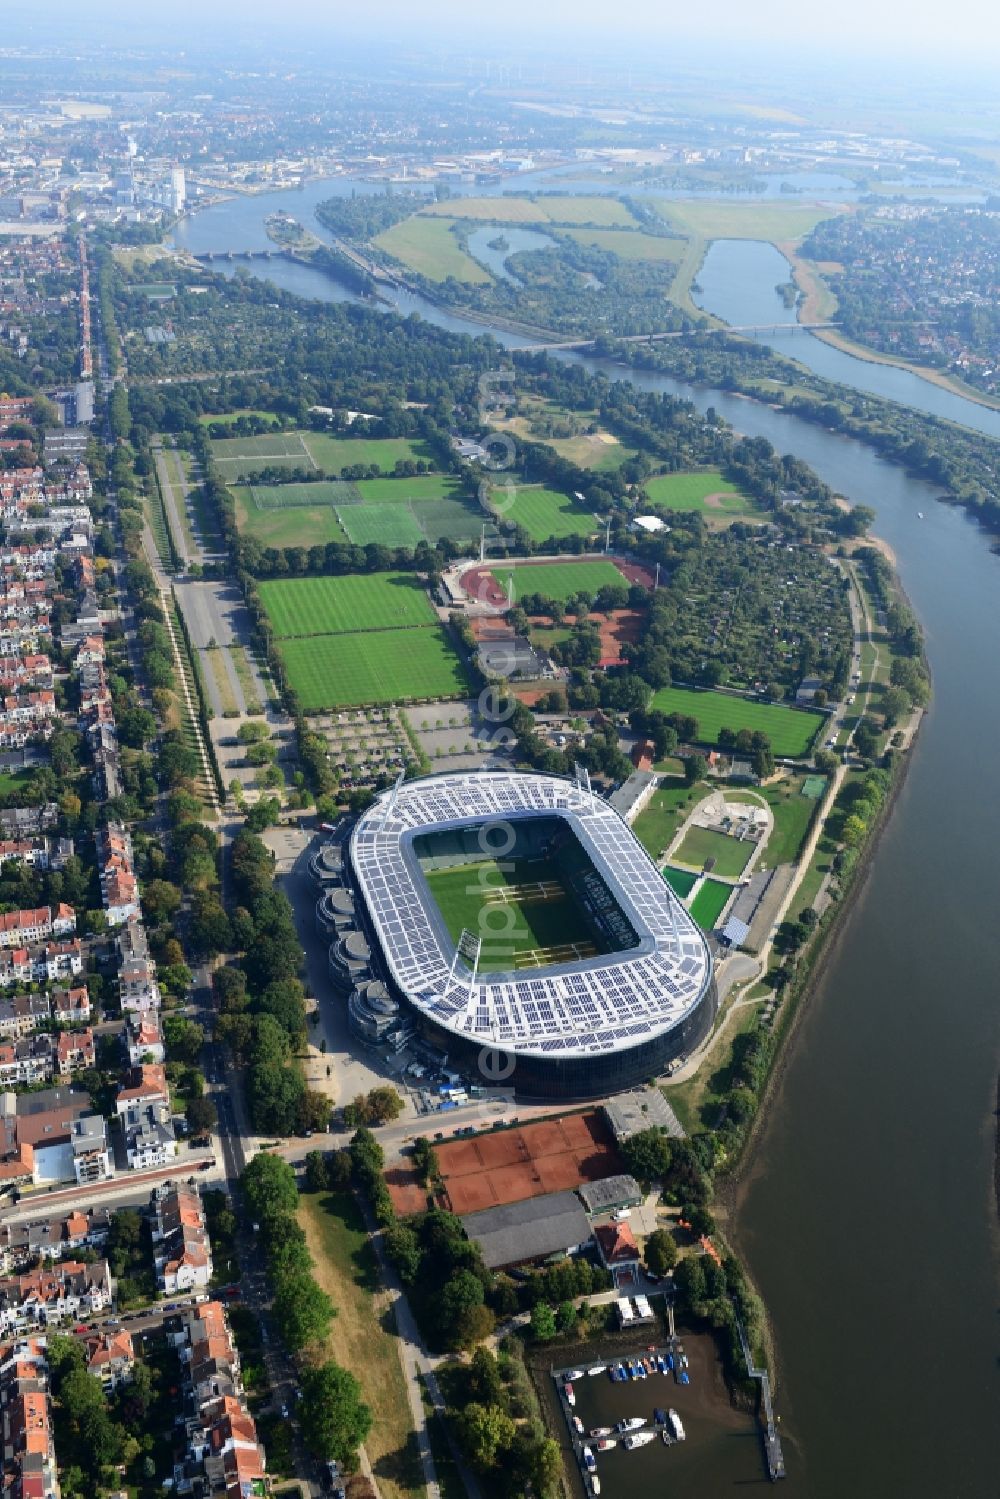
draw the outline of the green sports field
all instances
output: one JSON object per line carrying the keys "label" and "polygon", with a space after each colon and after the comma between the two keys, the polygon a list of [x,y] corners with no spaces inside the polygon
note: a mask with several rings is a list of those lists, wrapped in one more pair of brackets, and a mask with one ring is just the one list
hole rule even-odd
{"label": "green sports field", "polygon": [[253,476],[268,467],[302,467],[338,473],[344,468],[356,465],[375,465],[390,475],[397,461],[432,460],[432,454],[424,443],[406,438],[389,438],[339,437],[303,429],[291,429],[252,437],[239,436],[212,440],[213,458],[223,477],[229,482]]}
{"label": "green sports field", "polygon": [[324,545],[329,542],[345,542],[347,536],[338,519],[336,510],[327,505],[261,509],[255,506],[247,488],[239,488],[234,494],[237,527],[241,534],[253,536],[263,545],[281,548],[303,545]]}
{"label": "green sports field", "polygon": [[677,511],[697,510],[709,517],[713,515],[725,516],[750,515],[758,513],[752,501],[744,496],[717,469],[697,472],[679,473],[659,476],[645,480],[643,486],[653,506]]}
{"label": "green sports field", "polygon": [[711,746],[717,743],[719,730],[724,727],[737,731],[744,729],[763,732],[769,737],[775,756],[797,758],[808,754],[824,719],[822,714],[781,705],[749,700],[723,693],[670,687],[661,689],[654,694],[650,706],[667,714],[676,713],[694,717],[698,723],[698,742]]}
{"label": "green sports field", "polygon": [[362,503],[393,503],[404,504],[413,502],[438,500],[452,497],[461,492],[459,480],[451,476],[440,474],[433,474],[402,478],[388,477],[357,481],[355,487]]}
{"label": "green sports field", "polygon": [[715,929],[724,909],[732,895],[732,887],[722,882],[710,879],[706,879],[692,901],[690,907],[690,914],[703,931],[709,932]]}
{"label": "green sports field", "polygon": [[421,582],[412,575],[404,573],[378,573],[358,576],[309,578],[265,582],[260,585],[260,596],[278,639],[331,635],[361,630],[394,631],[412,626],[436,624],[436,616]]}
{"label": "green sports field", "polygon": [[663,877],[677,896],[682,900],[686,899],[697,881],[698,876],[693,872],[672,867],[668,865],[662,871]]}
{"label": "green sports field", "polygon": [[347,505],[337,512],[340,524],[352,544],[363,546],[374,543],[390,547],[413,547],[428,538],[409,506],[395,504]]}
{"label": "green sports field", "polygon": [[592,536],[600,527],[592,514],[567,495],[541,486],[518,486],[509,490],[500,487],[494,491],[493,502],[500,520],[518,525],[526,531],[533,541],[542,542],[551,537],[560,538],[573,535]]}
{"label": "green sports field", "polygon": [[359,503],[355,485],[344,481],[321,480],[313,482],[293,482],[271,485],[248,484],[250,501],[259,509],[265,510]]}
{"label": "green sports field", "polygon": [[537,593],[551,599],[563,602],[578,593],[596,594],[603,586],[626,586],[627,581],[614,564],[604,560],[550,563],[529,563],[493,569],[492,574],[502,589],[506,591],[509,581],[513,576],[515,602],[527,594]]}
{"label": "green sports field", "polygon": [[711,829],[691,827],[671,856],[678,863],[697,869],[703,868],[710,860],[714,860],[713,869],[717,875],[738,879],[757,846],[750,840],[742,841]]}
{"label": "green sports field", "polygon": [[280,650],[291,686],[306,713],[341,707],[460,696],[468,692],[469,684],[461,662],[441,626],[425,628],[378,630],[282,640]]}
{"label": "green sports field", "polygon": [[513,861],[498,865],[492,861],[429,872],[426,877],[452,940],[457,943],[464,928],[482,939],[479,968],[490,972],[532,965],[531,954],[549,954],[545,961],[556,961],[552,950],[579,949],[581,956],[596,951],[591,933],[579,908],[564,889],[551,863],[545,860]]}

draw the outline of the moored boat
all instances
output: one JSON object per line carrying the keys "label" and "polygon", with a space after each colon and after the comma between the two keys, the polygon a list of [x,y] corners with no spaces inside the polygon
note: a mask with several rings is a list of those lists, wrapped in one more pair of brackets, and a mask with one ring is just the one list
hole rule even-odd
{"label": "moored boat", "polygon": [[596,1439],[610,1436],[612,1428],[608,1426],[600,1426],[590,1430],[588,1434],[590,1438]]}
{"label": "moored boat", "polygon": [[603,1364],[599,1364],[592,1367],[587,1370],[588,1377],[594,1377],[606,1372],[607,1366]]}
{"label": "moored boat", "polygon": [[623,1419],[616,1425],[615,1430],[621,1433],[635,1432],[647,1424],[646,1418],[632,1417]]}
{"label": "moored boat", "polygon": [[608,1451],[614,1449],[617,1445],[617,1440],[612,1437],[599,1439],[595,1444],[596,1450],[600,1452]]}
{"label": "moored boat", "polygon": [[676,1441],[685,1441],[686,1433],[680,1418],[677,1412],[673,1407],[668,1412],[668,1420],[671,1432]]}
{"label": "moored boat", "polygon": [[589,1446],[585,1445],[582,1449],[582,1458],[586,1468],[590,1471],[594,1471],[596,1467],[596,1461],[593,1452]]}
{"label": "moored boat", "polygon": [[622,1444],[625,1450],[632,1450],[645,1445],[655,1440],[655,1433],[651,1432],[639,1431],[624,1438]]}

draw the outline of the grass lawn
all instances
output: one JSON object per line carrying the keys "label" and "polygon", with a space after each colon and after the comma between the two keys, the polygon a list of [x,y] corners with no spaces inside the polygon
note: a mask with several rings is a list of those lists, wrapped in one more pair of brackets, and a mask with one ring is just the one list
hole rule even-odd
{"label": "grass lawn", "polygon": [[537,593],[554,600],[563,601],[580,592],[595,594],[605,585],[620,586],[626,584],[626,580],[613,563],[601,560],[546,564],[528,563],[493,569],[493,575],[504,590],[513,576],[515,602],[527,594]]}
{"label": "grass lawn", "polygon": [[617,470],[622,464],[636,455],[636,449],[622,445],[618,439],[607,433],[582,434],[566,438],[535,438],[529,433],[530,440],[544,442],[560,455],[580,467],[595,472],[612,472]]}
{"label": "grass lawn", "polygon": [[566,196],[555,194],[544,194],[531,199],[514,197],[454,198],[431,205],[421,211],[421,217],[447,216],[451,219],[471,219],[513,224],[558,223],[570,225],[592,225],[600,227],[632,227],[637,222],[626,206],[611,196]]}
{"label": "grass lawn", "polygon": [[769,241],[777,244],[801,239],[821,221],[837,216],[841,210],[835,206],[767,201],[726,203],[707,201],[676,201],[651,199],[647,200],[680,234],[709,241],[717,239],[743,239]]}
{"label": "grass lawn", "polygon": [[672,265],[679,264],[684,254],[685,242],[682,238],[653,235],[648,233],[618,229],[601,229],[579,228],[566,230],[567,234],[576,242],[610,252],[625,261],[667,262]]}
{"label": "grass lawn", "polygon": [[494,500],[500,519],[521,526],[534,541],[542,542],[551,537],[559,538],[574,535],[591,536],[600,528],[594,516],[567,495],[541,486],[519,486],[508,491],[502,488],[494,490]]}
{"label": "grass lawn", "polygon": [[201,657],[218,691],[223,713],[236,711],[238,706],[226,665],[224,647],[217,647],[213,649],[200,652]]}
{"label": "grass lawn", "polygon": [[256,408],[241,408],[234,411],[222,413],[212,413],[204,414],[198,417],[199,425],[206,427],[216,424],[234,424],[242,417],[250,417],[263,421],[278,423],[282,419],[275,413]]}
{"label": "grass lawn", "polygon": [[259,713],[263,709],[258,697],[258,688],[244,647],[234,645],[229,648],[231,657],[243,694],[248,714]]}
{"label": "grass lawn", "polygon": [[246,489],[233,490],[237,528],[241,534],[253,536],[263,545],[281,548],[296,546],[324,545],[329,542],[342,542],[347,539],[345,530],[340,523],[335,509],[325,504],[269,509],[259,509]]}
{"label": "grass lawn", "polygon": [[698,739],[701,744],[716,745],[720,728],[726,727],[736,731],[744,728],[768,734],[775,756],[793,758],[807,755],[825,718],[820,714],[783,705],[744,699],[725,693],[671,687],[657,690],[649,706],[668,714],[675,713],[694,717],[698,723]]}
{"label": "grass lawn", "polygon": [[383,1325],[388,1301],[379,1284],[377,1265],[358,1207],[350,1194],[306,1194],[300,1198],[299,1219],[315,1262],[314,1276],[339,1309],[327,1339],[325,1354],[353,1372],[360,1383],[374,1422],[365,1448],[377,1476],[380,1492],[389,1499],[424,1493],[422,1474],[396,1336]]}
{"label": "grass lawn", "polygon": [[760,1006],[749,1004],[738,1007],[721,1035],[703,1058],[694,1076],[684,1082],[663,1087],[664,1095],[689,1133],[697,1133],[715,1125],[725,1097],[733,1085],[733,1047],[737,1039],[755,1027]]}
{"label": "grass lawn", "polygon": [[443,218],[419,213],[392,226],[379,235],[374,242],[378,247],[415,272],[433,281],[442,282],[449,278],[468,284],[489,283],[492,279],[488,272],[464,250],[453,232],[453,218]]}
{"label": "grass lawn", "polygon": [[759,867],[769,869],[781,864],[794,862],[806,839],[818,802],[801,793],[802,778],[795,777],[788,781],[760,788],[760,792],[768,801],[774,816],[774,827],[762,852]]}
{"label": "grass lawn", "polygon": [[690,904],[690,914],[703,931],[710,932],[714,930],[725,907],[733,894],[733,888],[718,880],[706,879]]}
{"label": "grass lawn", "polygon": [[[523,955],[578,943],[593,951],[593,937],[578,906],[566,893],[550,860],[512,860],[501,866],[492,861],[426,873],[426,877],[452,939],[457,943],[464,928],[482,937],[480,970],[500,971],[523,965]],[[555,882],[558,888],[548,899],[510,899],[499,908],[495,918],[487,914],[494,903],[488,898],[491,891],[501,888],[536,885],[541,881]]]}
{"label": "grass lawn", "polygon": [[735,878],[741,875],[756,846],[750,839],[742,841],[710,829],[692,826],[685,835],[679,847],[672,856],[677,862],[698,869],[703,868],[710,860],[714,860],[714,872],[720,875]]}
{"label": "grass lawn", "polygon": [[32,783],[32,773],[27,771],[11,772],[0,771],[0,796],[5,798],[14,793],[19,793]]}
{"label": "grass lawn", "polygon": [[699,511],[706,515],[747,516],[759,513],[751,500],[741,495],[737,488],[723,477],[717,469],[698,472],[669,474],[647,479],[643,485],[652,506],[677,511]]}
{"label": "grass lawn", "polygon": [[632,830],[639,841],[654,860],[659,858],[669,845],[684,819],[696,803],[704,794],[704,787],[688,787],[681,781],[662,784],[654,793],[649,804],[636,818],[632,825]]}
{"label": "grass lawn", "polygon": [[430,625],[436,622],[436,616],[421,582],[409,573],[374,573],[356,576],[307,578],[264,582],[260,586],[260,596],[278,638],[329,635],[341,632],[394,630],[414,625]]}
{"label": "grass lawn", "polygon": [[339,707],[423,699],[448,698],[468,694],[469,684],[462,663],[442,627],[320,635],[307,638],[283,640],[279,645],[291,685],[306,713]]}
{"label": "grass lawn", "polygon": [[303,434],[303,440],[317,465],[325,470],[339,472],[342,468],[357,465],[377,465],[385,473],[391,473],[397,461],[433,461],[433,455],[425,442],[404,437],[388,438],[345,437],[310,431]]}

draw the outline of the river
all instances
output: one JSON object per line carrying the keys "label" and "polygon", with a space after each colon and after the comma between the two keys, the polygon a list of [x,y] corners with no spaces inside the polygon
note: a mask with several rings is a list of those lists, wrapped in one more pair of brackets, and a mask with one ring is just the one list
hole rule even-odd
{"label": "river", "polygon": [[[901,578],[925,630],[935,690],[905,784],[862,890],[806,1008],[772,1107],[755,1146],[753,1171],[741,1196],[734,1230],[769,1309],[776,1337],[783,1435],[793,1492],[811,1499],[996,1499],[1000,1454],[996,1215],[993,1197],[994,1110],[1000,1039],[998,1020],[1000,824],[992,761],[1000,735],[1000,561],[963,511],[935,503],[935,492],[858,443],[766,406],[637,371],[636,385],[679,394],[808,462],[832,488],[876,510],[876,530],[895,551]],[[194,248],[257,246],[264,214],[303,199],[293,192],[223,205],[183,224],[176,237]],[[757,299],[783,278],[764,263],[765,286],[734,264],[731,279],[701,278],[706,306],[736,323],[760,322]],[[738,1485],[722,1472],[685,1484],[686,1495],[709,1499]],[[980,430],[997,415],[955,396],[965,424]],[[271,261],[264,272],[282,285],[302,268]],[[318,277],[312,295],[337,296],[327,277]],[[478,330],[449,317],[446,325]]]}

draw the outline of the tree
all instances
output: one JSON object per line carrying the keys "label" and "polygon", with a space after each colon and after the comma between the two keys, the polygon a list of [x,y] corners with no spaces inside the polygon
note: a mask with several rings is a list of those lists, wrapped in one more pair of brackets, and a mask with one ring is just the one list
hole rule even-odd
{"label": "tree", "polygon": [[280,1157],[263,1151],[255,1156],[242,1175],[241,1184],[248,1209],[256,1219],[271,1219],[284,1215],[294,1215],[298,1205],[298,1194],[294,1171],[291,1165]]}
{"label": "tree", "polygon": [[317,1343],[327,1335],[335,1310],[332,1301],[309,1274],[297,1272],[282,1276],[274,1299],[274,1313],[286,1348],[293,1353],[298,1353],[308,1345]]}
{"label": "tree", "polygon": [[646,1240],[644,1255],[646,1264],[651,1273],[662,1276],[669,1272],[677,1262],[677,1248],[672,1234],[666,1229],[656,1229]]}
{"label": "tree", "polygon": [[316,1368],[304,1370],[301,1379],[302,1398],[298,1413],[302,1434],[310,1451],[321,1460],[335,1460],[347,1468],[356,1467],[358,1449],[364,1442],[372,1426],[371,1411],[361,1398],[361,1387],[354,1375],[331,1360]]}
{"label": "tree", "polygon": [[185,1109],[186,1119],[192,1134],[196,1136],[208,1135],[216,1126],[218,1117],[215,1104],[208,1097],[202,1096],[189,1099]]}
{"label": "tree", "polygon": [[542,1301],[535,1304],[531,1311],[530,1326],[532,1341],[537,1342],[545,1342],[555,1338],[557,1330],[555,1316],[553,1310],[546,1302]]}
{"label": "tree", "polygon": [[305,1159],[305,1183],[308,1190],[312,1192],[324,1191],[328,1189],[329,1180],[325,1158],[322,1151],[314,1150],[308,1153]]}
{"label": "tree", "polygon": [[476,1402],[472,1402],[454,1416],[454,1429],[460,1447],[470,1466],[484,1474],[499,1465],[502,1455],[512,1446],[516,1432],[515,1421],[498,1406],[486,1406]]}
{"label": "tree", "polygon": [[659,1128],[651,1128],[632,1135],[622,1143],[621,1152],[629,1171],[642,1183],[649,1183],[663,1179],[669,1171],[673,1157],[670,1140]]}
{"label": "tree", "polygon": [[707,769],[707,763],[703,755],[695,753],[687,756],[684,760],[684,773],[685,783],[690,786],[703,779]]}

